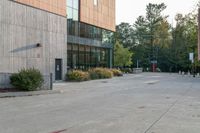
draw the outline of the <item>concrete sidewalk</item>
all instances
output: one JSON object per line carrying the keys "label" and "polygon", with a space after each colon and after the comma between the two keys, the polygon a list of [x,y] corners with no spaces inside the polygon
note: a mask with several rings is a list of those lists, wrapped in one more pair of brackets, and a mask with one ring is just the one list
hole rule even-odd
{"label": "concrete sidewalk", "polygon": [[0,98],[4,98],[15,97],[20,97],[33,96],[42,95],[53,94],[57,94],[62,92],[58,90],[42,90],[40,91],[34,91],[20,92],[12,92],[0,93]]}

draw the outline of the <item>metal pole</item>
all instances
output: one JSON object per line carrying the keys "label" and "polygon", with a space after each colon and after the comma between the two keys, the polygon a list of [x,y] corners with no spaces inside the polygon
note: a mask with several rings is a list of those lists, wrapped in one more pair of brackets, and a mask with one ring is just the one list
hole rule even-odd
{"label": "metal pole", "polygon": [[53,90],[53,75],[54,74],[50,73],[50,90]]}
{"label": "metal pole", "polygon": [[193,77],[195,77],[195,65],[193,60],[193,66],[192,64],[193,70]]}

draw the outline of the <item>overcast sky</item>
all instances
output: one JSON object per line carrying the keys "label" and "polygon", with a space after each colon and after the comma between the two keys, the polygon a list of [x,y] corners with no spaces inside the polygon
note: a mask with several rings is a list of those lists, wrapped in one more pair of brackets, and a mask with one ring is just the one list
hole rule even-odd
{"label": "overcast sky", "polygon": [[149,3],[160,3],[164,2],[167,6],[167,8],[165,12],[164,13],[165,15],[169,15],[169,19],[168,17],[169,23],[172,23],[175,15],[178,13],[186,14],[195,9],[196,3],[197,5],[198,0],[116,0],[116,18],[117,24],[121,23],[122,22],[127,22],[131,24],[133,24],[138,16],[141,15],[145,15],[145,13],[146,5]]}

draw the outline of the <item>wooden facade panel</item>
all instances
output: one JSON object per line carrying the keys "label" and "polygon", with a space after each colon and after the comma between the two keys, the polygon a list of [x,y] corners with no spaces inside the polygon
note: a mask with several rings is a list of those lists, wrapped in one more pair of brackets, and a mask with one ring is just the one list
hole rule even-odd
{"label": "wooden facade panel", "polygon": [[113,31],[115,31],[115,24],[116,26],[115,19],[115,0],[98,0],[98,1],[97,5],[94,4],[94,0],[80,0],[80,21],[85,23],[89,23],[89,24],[93,25],[106,29]]}
{"label": "wooden facade panel", "polygon": [[66,16],[66,0],[14,0],[17,2],[27,5],[37,8],[47,11],[63,16]]}

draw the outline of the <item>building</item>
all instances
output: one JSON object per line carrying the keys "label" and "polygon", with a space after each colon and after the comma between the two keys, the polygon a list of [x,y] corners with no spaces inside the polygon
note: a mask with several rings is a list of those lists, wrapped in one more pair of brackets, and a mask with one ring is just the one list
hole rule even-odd
{"label": "building", "polygon": [[10,74],[14,73],[23,68],[36,68],[40,70],[44,76],[47,89],[50,83],[50,76],[52,72],[53,80],[63,80],[64,76],[68,69],[76,68],[83,69],[91,67],[103,66],[106,67],[112,67],[112,44],[109,38],[115,30],[115,0],[0,0],[0,88],[9,86],[9,78]]}
{"label": "building", "polygon": [[68,41],[67,47],[68,53],[68,69],[87,69],[91,67],[112,67],[113,61],[113,44],[111,38],[112,35],[115,30],[115,0],[67,0],[67,25],[68,37],[67,41]]}
{"label": "building", "polygon": [[45,79],[45,83],[49,86],[50,73],[53,73],[53,80],[62,80],[67,69],[67,31],[66,8],[65,0],[0,0],[0,86],[5,86],[9,84],[9,74],[14,73],[23,68],[36,68],[40,70],[43,74]]}

